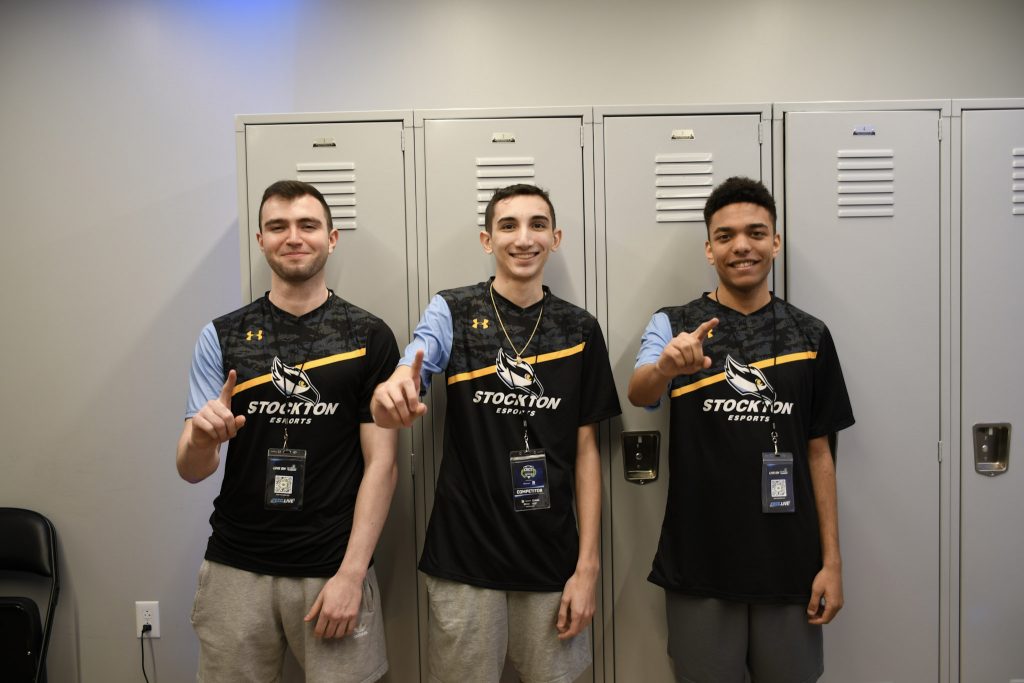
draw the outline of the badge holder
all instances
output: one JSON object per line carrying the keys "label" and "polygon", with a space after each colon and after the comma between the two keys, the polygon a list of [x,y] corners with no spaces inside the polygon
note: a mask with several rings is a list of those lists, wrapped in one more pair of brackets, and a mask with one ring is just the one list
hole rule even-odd
{"label": "badge holder", "polygon": [[764,452],[762,456],[762,508],[764,513],[790,513],[795,512],[795,499],[793,495],[793,455],[789,453],[780,453]]}
{"label": "badge holder", "polygon": [[550,508],[550,495],[546,459],[546,452],[542,449],[530,449],[526,427],[526,422],[524,419],[524,434],[525,450],[510,451],[510,465],[512,481],[512,498],[515,511],[532,511]]}
{"label": "badge holder", "polygon": [[305,450],[287,448],[287,433],[286,431],[284,445],[281,449],[269,449],[267,453],[267,463],[264,506],[267,510],[290,511],[301,511],[303,503],[305,466],[307,454]]}
{"label": "badge holder", "polygon": [[761,489],[762,507],[763,513],[795,513],[795,507],[793,467],[794,462],[793,453],[778,452],[778,436],[773,422],[771,436],[774,446],[774,452],[762,452],[762,484]]}

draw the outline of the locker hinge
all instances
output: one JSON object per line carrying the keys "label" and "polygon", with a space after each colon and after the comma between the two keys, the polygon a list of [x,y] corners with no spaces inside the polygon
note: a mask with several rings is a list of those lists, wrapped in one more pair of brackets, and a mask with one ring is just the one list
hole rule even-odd
{"label": "locker hinge", "polygon": [[416,469],[416,460],[414,452],[410,452],[410,468],[411,476],[415,479]]}
{"label": "locker hinge", "polygon": [[942,125],[942,121],[941,116],[938,121],[938,140],[942,142],[943,136]]}
{"label": "locker hinge", "polygon": [[402,128],[400,132],[401,134],[400,138],[401,142],[401,151],[404,152],[406,148],[406,129]]}
{"label": "locker hinge", "polygon": [[937,458],[939,463],[943,462],[942,461],[942,443],[940,440],[937,444]]}
{"label": "locker hinge", "polygon": [[757,125],[758,140],[758,144],[761,145],[764,143],[764,127],[767,122],[761,121]]}
{"label": "locker hinge", "polygon": [[585,148],[585,127],[581,125],[580,130],[580,146],[581,148]]}

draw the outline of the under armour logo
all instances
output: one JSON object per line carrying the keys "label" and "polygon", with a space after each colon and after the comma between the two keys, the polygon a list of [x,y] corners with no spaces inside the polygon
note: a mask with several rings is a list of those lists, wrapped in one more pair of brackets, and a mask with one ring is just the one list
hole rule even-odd
{"label": "under armour logo", "polygon": [[246,341],[252,341],[254,337],[259,341],[262,341],[263,337],[263,330],[259,328],[255,333],[251,330],[246,332]]}
{"label": "under armour logo", "polygon": [[472,328],[475,329],[481,328],[484,329],[488,329],[490,324],[489,320],[485,318],[482,321],[476,318],[473,319]]}

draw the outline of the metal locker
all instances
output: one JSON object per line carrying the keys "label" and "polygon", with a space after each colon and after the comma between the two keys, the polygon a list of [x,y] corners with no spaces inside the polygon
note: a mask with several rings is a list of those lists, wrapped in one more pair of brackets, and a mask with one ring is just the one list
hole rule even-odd
{"label": "metal locker", "polygon": [[[1020,339],[1024,336],[1024,306],[1022,302],[1019,257],[1024,250],[1024,100],[954,102],[954,116],[960,114],[959,140],[954,139],[954,174],[960,185],[959,237],[961,241],[960,266],[960,489],[960,560],[959,681],[1024,681],[1024,651],[1019,647],[1024,633],[1024,592],[1020,585],[1020,562],[1024,554],[1024,496],[1024,462],[1019,461],[1024,414],[1019,389],[1024,383],[1024,369],[1019,360]],[[979,426],[986,436],[999,434],[999,423],[1004,423],[1004,452],[990,458],[985,441],[975,445],[975,428]]]}
{"label": "metal locker", "polygon": [[[592,180],[592,112],[586,107],[543,109],[417,111],[415,115],[419,239],[424,246],[418,264],[420,295],[418,310],[422,312],[431,297],[441,290],[483,281],[493,274],[493,259],[482,251],[477,235],[483,226],[484,210],[494,189],[514,183],[536,184],[548,191],[555,209],[557,226],[563,230],[562,245],[545,266],[545,283],[555,295],[593,311],[593,286],[587,283],[594,278],[589,232],[593,231],[591,194]],[[421,422],[423,433],[423,470],[429,474],[419,481],[424,508],[417,518],[417,539],[422,545],[442,455],[445,394],[443,383],[435,382],[431,389],[429,414]],[[420,611],[422,633],[426,633],[427,610],[424,590]],[[595,653],[600,652],[599,616],[595,616]],[[590,669],[577,680],[595,680],[594,669]],[[516,680],[507,668],[504,680]],[[421,643],[421,657],[426,658],[425,641]]]}
{"label": "metal locker", "polygon": [[[683,304],[714,288],[716,274],[704,257],[706,230],[702,213],[706,198],[714,186],[735,174],[758,178],[771,185],[770,145],[761,143],[770,113],[769,105],[738,105],[717,107],[663,108],[612,107],[595,109],[597,186],[599,263],[606,263],[606,277],[599,282],[599,308],[623,410],[622,418],[611,422],[609,470],[605,473],[607,497],[604,512],[604,574],[606,639],[615,646],[605,648],[606,681],[666,683],[673,680],[666,648],[664,591],[647,581],[664,517],[667,483],[668,406],[651,412],[631,406],[625,396],[642,333],[652,314],[662,306]],[[625,480],[621,433],[635,430],[660,432],[661,472],[656,481],[640,485]]]}
{"label": "metal locker", "polygon": [[940,124],[949,112],[942,102],[776,105],[775,118],[783,126],[785,171],[786,265],[788,300],[829,324],[838,350],[858,424],[840,434],[838,448],[839,522],[846,604],[833,623],[825,627],[825,681],[937,681],[940,657],[940,460],[939,443],[942,439],[943,381],[949,381],[941,349],[949,341],[942,327],[943,246],[948,229],[943,217]]}
{"label": "metal locker", "polygon": [[[483,226],[483,210],[495,188],[519,182],[539,185],[549,192],[557,214],[557,225],[563,229],[563,242],[556,257],[548,262],[544,280],[559,297],[583,306],[586,302],[584,255],[584,135],[589,138],[589,111],[576,110],[552,117],[521,112],[507,117],[464,110],[458,113],[472,118],[454,118],[454,112],[417,112],[417,127],[422,126],[423,152],[422,188],[425,199],[425,221],[427,233],[427,290],[430,296],[437,291],[484,280],[493,274],[492,259],[482,252],[476,235]],[[585,143],[589,165],[589,139]]]}
{"label": "metal locker", "polygon": [[[287,178],[308,181],[322,191],[332,210],[332,220],[341,232],[337,246],[327,265],[327,285],[343,298],[383,318],[393,330],[401,348],[410,337],[410,301],[415,301],[415,283],[406,264],[415,258],[413,167],[411,155],[405,153],[405,136],[412,123],[411,113],[391,112],[367,114],[240,116],[236,118],[239,164],[239,191],[243,300],[250,301],[269,289],[270,271],[256,243],[257,213],[263,190],[274,181]],[[402,430],[399,445],[399,480],[388,520],[374,556],[384,608],[390,667],[384,681],[416,681],[420,678],[419,659],[401,656],[418,637],[418,617],[409,607],[417,603],[416,540],[412,521],[414,514],[414,489],[409,458],[402,455],[413,451],[409,432]]]}

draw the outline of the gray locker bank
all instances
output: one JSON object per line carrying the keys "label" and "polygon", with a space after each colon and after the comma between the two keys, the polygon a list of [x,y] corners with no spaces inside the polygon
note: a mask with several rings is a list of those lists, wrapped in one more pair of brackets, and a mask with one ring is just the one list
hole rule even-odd
{"label": "gray locker bank", "polygon": [[[714,286],[714,273],[704,260],[703,200],[714,185],[737,173],[760,179],[776,193],[783,247],[772,277],[775,292],[826,321],[834,334],[858,421],[839,441],[837,467],[846,606],[825,632],[826,682],[1024,681],[1024,593],[1017,584],[1024,552],[1024,477],[1013,453],[1012,426],[1022,424],[1022,403],[1013,390],[1024,383],[1024,372],[1011,351],[1024,331],[1021,269],[1012,261],[1024,248],[1024,101],[1020,100],[933,100],[919,101],[404,111],[239,116],[236,120],[243,297],[248,301],[266,291],[269,276],[255,246],[255,210],[264,187],[277,178],[299,178],[321,188],[342,236],[328,271],[329,284],[339,295],[384,317],[403,345],[431,295],[440,289],[482,280],[492,273],[476,238],[490,191],[511,182],[532,182],[550,190],[565,241],[546,269],[551,290],[597,314],[605,333],[620,395],[624,396],[643,326],[655,309],[691,299]],[[601,430],[604,475],[601,590],[594,622],[594,665],[580,681],[669,683],[662,590],[646,582],[660,530],[667,483],[667,410],[643,411],[623,403],[624,413]],[[428,417],[400,437],[400,484],[375,558],[384,604],[391,669],[385,681],[425,681],[426,594],[416,569],[440,461],[444,395],[436,390]],[[636,442],[622,449],[624,432],[661,432],[659,472],[627,481]]]}

